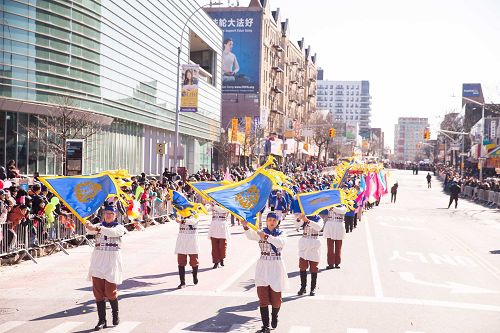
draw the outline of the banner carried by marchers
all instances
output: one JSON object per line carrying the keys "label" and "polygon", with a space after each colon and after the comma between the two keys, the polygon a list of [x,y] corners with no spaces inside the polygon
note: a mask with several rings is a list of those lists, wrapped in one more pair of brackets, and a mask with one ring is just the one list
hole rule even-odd
{"label": "banner carried by marchers", "polygon": [[191,64],[183,64],[182,67],[181,101],[180,110],[182,112],[198,112],[198,92],[199,70],[199,65]]}

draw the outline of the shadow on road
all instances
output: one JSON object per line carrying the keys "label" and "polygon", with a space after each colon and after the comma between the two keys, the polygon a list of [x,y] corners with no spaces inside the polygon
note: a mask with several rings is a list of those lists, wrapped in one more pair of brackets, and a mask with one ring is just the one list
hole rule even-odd
{"label": "shadow on road", "polygon": [[246,304],[228,307],[220,309],[216,315],[201,321],[184,329],[188,331],[199,332],[204,332],[208,331],[213,332],[229,332],[232,325],[235,324],[244,325],[252,321],[256,321],[254,317],[245,316],[237,313],[253,311],[257,315],[259,304],[257,300]]}
{"label": "shadow on road", "polygon": [[500,254],[500,250],[493,250],[488,252],[490,252],[490,254]]}

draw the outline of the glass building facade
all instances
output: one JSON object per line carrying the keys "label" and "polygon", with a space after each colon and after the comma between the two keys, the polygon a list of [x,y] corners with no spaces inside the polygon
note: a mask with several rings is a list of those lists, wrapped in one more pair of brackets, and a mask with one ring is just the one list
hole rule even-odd
{"label": "glass building facade", "polygon": [[[203,69],[199,85],[199,108],[197,113],[180,114],[180,164],[192,172],[200,168],[211,168],[211,145],[220,135],[221,58],[219,52],[222,41],[222,32],[193,0],[0,0],[1,41],[0,74],[0,166],[13,158],[24,175],[37,171],[43,174],[60,174],[62,163],[49,147],[43,147],[27,128],[36,128],[38,135],[52,135],[46,128],[41,128],[39,119],[57,107],[61,96],[66,96],[73,107],[80,111],[112,119],[111,126],[85,142],[84,173],[93,173],[108,169],[124,168],[133,173],[142,172],[158,174],[161,168],[171,166],[173,162],[173,145],[175,122],[177,53],[183,27],[187,22],[181,50],[181,63],[198,62]],[[156,154],[156,143],[167,143],[166,155],[160,156]]]}

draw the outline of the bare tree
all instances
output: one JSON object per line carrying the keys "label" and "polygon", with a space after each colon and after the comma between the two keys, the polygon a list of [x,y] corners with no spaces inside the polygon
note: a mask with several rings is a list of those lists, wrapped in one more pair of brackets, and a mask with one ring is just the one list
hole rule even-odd
{"label": "bare tree", "polygon": [[[314,128],[313,135],[313,140],[318,148],[318,154],[317,158],[319,162],[324,145],[326,145],[326,150],[327,152],[330,139],[329,134],[329,129],[332,128],[333,120],[330,112],[326,117],[319,113],[317,113],[311,117],[311,121],[309,122],[310,126]],[[325,160],[326,162],[326,155]]]}
{"label": "bare tree", "polygon": [[218,159],[217,160],[217,164],[220,168],[221,164],[224,170],[229,166],[230,162],[231,155],[232,149],[232,144],[229,140],[228,135],[229,124],[220,137],[219,141],[213,143],[213,147],[217,152]]}
{"label": "bare tree", "polygon": [[47,152],[54,155],[62,164],[63,173],[66,174],[67,166],[66,167],[67,140],[72,140],[76,139],[88,141],[101,133],[110,126],[109,117],[101,117],[89,112],[82,111],[77,109],[73,100],[67,96],[56,96],[55,101],[56,106],[47,109],[47,114],[43,115],[37,115],[38,127],[30,126],[26,126],[23,128],[29,135],[31,139],[38,141],[41,146],[46,146]]}

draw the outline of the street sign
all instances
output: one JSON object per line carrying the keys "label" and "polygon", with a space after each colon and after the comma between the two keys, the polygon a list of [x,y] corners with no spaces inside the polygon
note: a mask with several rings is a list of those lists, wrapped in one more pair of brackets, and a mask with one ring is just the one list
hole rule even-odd
{"label": "street sign", "polygon": [[450,148],[451,150],[458,151],[460,150],[461,144],[459,143],[453,143]]}
{"label": "street sign", "polygon": [[164,143],[157,143],[156,146],[156,153],[159,155],[164,155],[166,151],[166,144]]}
{"label": "street sign", "polygon": [[460,153],[459,156],[461,157],[464,156],[462,157],[466,157],[469,155],[466,153]]}
{"label": "street sign", "polygon": [[312,137],[313,135],[313,130],[311,129],[303,129],[302,132],[303,136],[306,137]]}

